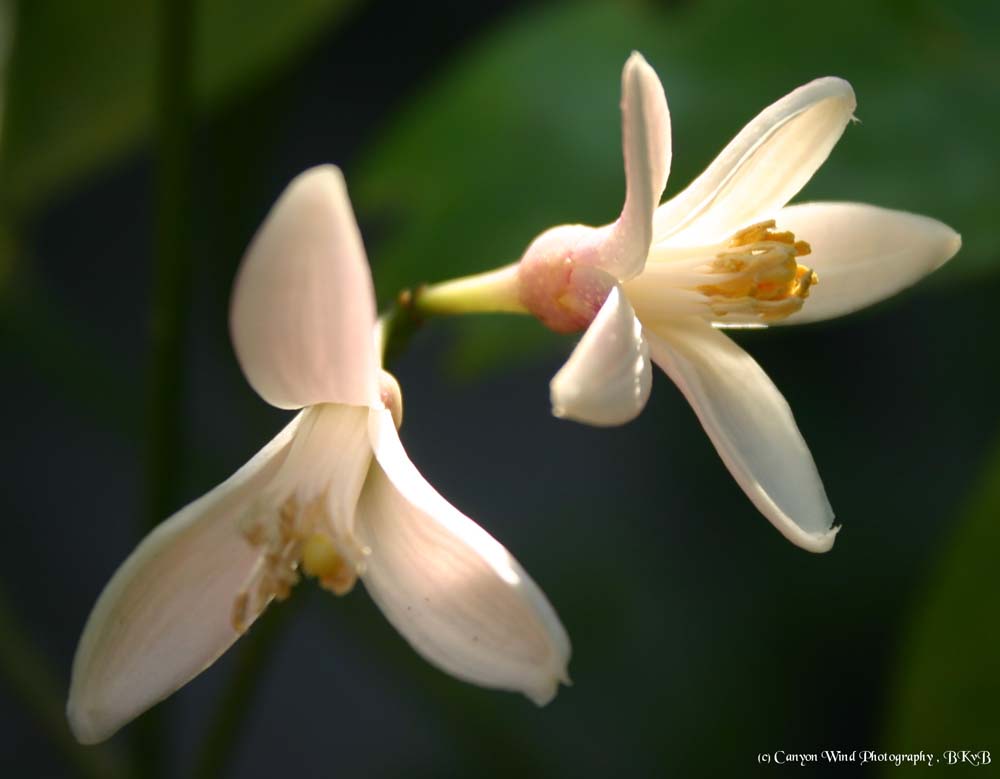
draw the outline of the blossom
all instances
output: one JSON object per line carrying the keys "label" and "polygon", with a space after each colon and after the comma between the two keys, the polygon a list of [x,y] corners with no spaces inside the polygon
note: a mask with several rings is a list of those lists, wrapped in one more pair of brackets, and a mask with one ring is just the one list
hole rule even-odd
{"label": "blossom", "polygon": [[232,477],[155,528],[121,566],[97,600],[75,655],[67,712],[74,733],[82,743],[98,742],[200,673],[241,636],[272,600],[284,600],[304,570],[332,593],[345,594],[359,578],[388,619],[424,658],[456,677],[488,687],[521,691],[541,706],[551,700],[565,674],[571,645],[546,597],[503,546],[434,491],[408,459],[396,431],[403,411],[397,382],[380,368],[373,287],[361,240],[339,169],[327,165],[306,172],[290,183],[248,249],[234,288],[230,322],[236,353],[248,381],[265,401],[282,409],[302,409],[280,433]]}
{"label": "blossom", "polygon": [[662,84],[640,54],[634,53],[623,68],[621,107],[627,197],[619,219],[602,227],[563,225],[546,230],[531,243],[519,263],[489,281],[515,287],[520,305],[558,333],[586,330],[571,356],[549,385],[554,414],[596,425],[616,425],[632,420],[643,408],[651,391],[651,361],[656,363],[684,393],[728,469],[759,510],[792,542],[816,553],[830,549],[838,529],[815,464],[784,398],[755,361],[720,330],[727,327],[759,327],[817,321],[842,315],[890,296],[943,264],[960,249],[960,237],[946,225],[927,217],[855,203],[814,203],[786,205],[822,164],[852,118],[856,104],[852,86],[839,78],[820,78],[795,90],[756,116],[697,179],[676,196],[659,206],[671,163],[670,119]]}

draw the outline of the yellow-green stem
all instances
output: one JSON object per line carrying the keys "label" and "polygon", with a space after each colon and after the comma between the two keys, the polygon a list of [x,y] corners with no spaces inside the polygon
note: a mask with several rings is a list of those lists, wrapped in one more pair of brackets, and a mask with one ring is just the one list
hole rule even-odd
{"label": "yellow-green stem", "polygon": [[518,292],[517,263],[490,271],[419,288],[413,293],[412,308],[419,316],[446,315],[476,313],[529,313],[520,302]]}
{"label": "yellow-green stem", "polygon": [[394,304],[381,315],[379,322],[379,349],[384,365],[389,365],[404,349],[410,338],[425,320],[432,317],[479,313],[529,313],[519,300],[517,270],[519,266],[515,263],[491,271],[429,285],[422,285],[412,290],[405,290],[398,295]]}

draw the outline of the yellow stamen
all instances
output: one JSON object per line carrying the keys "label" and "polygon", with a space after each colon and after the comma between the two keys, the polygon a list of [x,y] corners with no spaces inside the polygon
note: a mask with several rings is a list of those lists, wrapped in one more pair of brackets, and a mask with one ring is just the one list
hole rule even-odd
{"label": "yellow stamen", "polygon": [[249,595],[245,592],[240,592],[237,596],[234,602],[231,614],[231,623],[234,630],[238,633],[242,634],[246,629],[246,622],[248,614],[248,605]]}
{"label": "yellow stamen", "polygon": [[340,596],[352,590],[356,577],[355,571],[340,555],[330,537],[322,533],[314,533],[306,539],[302,551],[302,569],[309,575],[318,579],[321,586]]}
{"label": "yellow stamen", "polygon": [[[321,494],[302,505],[293,494],[271,511],[263,511],[260,506],[253,507],[239,522],[239,528],[245,539],[260,552],[259,561],[241,590],[236,594],[231,613],[231,625],[241,634],[271,600],[282,601],[289,597],[292,589],[300,580],[298,568],[317,578],[323,587],[339,595],[348,593],[355,583],[361,564],[354,565],[344,557],[337,538],[329,532],[328,507],[326,496]],[[365,550],[358,550],[362,556]]]}
{"label": "yellow stamen", "polygon": [[709,274],[720,277],[719,281],[699,286],[698,290],[709,298],[709,304],[716,315],[743,314],[767,322],[780,320],[799,310],[807,297],[811,286],[818,283],[818,277],[811,269],[797,262],[797,258],[811,253],[811,247],[806,241],[798,240],[791,231],[775,231],[775,220],[767,220],[750,226],[734,234],[725,250],[708,263]]}
{"label": "yellow stamen", "polygon": [[320,533],[313,533],[305,541],[302,551],[302,567],[306,574],[318,578],[332,573],[342,564],[342,560],[338,554],[332,541],[327,535]]}

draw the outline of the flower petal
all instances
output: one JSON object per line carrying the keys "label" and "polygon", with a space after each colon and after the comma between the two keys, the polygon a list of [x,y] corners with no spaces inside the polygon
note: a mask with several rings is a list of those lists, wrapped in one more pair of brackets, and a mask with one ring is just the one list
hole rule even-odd
{"label": "flower petal", "polygon": [[795,90],[763,111],[746,126],[699,177],[683,191],[658,208],[654,220],[654,244],[667,240],[676,245],[704,245],[714,243],[749,225],[767,218],[783,206],[804,186],[827,157],[851,118],[856,105],[854,93],[849,83],[839,78],[828,77],[815,80]]}
{"label": "flower petal", "polygon": [[641,326],[621,289],[616,285],[567,361],[550,383],[551,401],[554,415],[598,426],[610,426],[623,424],[635,418],[643,409],[648,399],[652,381],[649,352]]}
{"label": "flower petal", "polygon": [[705,430],[728,469],[757,508],[793,543],[811,552],[829,551],[839,528],[832,528],[833,515],[813,459],[795,423],[788,404],[758,364],[740,346],[699,318],[692,318],[657,326],[655,332],[646,331],[653,360],[668,374],[691,404]]}
{"label": "flower petal", "polygon": [[812,252],[800,260],[815,271],[820,282],[810,287],[810,293],[801,310],[778,323],[789,324],[823,320],[843,315],[885,299],[907,287],[939,267],[956,254],[961,246],[961,237],[948,226],[929,217],[857,203],[810,203],[787,207],[777,216],[779,229],[791,231],[811,245]]}
{"label": "flower petal", "polygon": [[450,504],[426,482],[403,451],[389,411],[371,411],[370,434],[379,467],[373,467],[359,502],[357,528],[361,538],[371,551],[362,578],[367,589],[386,616],[421,656],[436,666],[461,679],[487,687],[520,691],[541,706],[553,699],[560,680],[564,681],[571,648],[563,626],[542,592],[501,544]]}
{"label": "flower petal", "polygon": [[108,738],[122,726],[208,668],[239,636],[230,623],[235,597],[260,556],[237,531],[237,522],[258,491],[275,475],[287,455],[299,420],[298,416],[283,431],[228,480],[175,514],[149,534],[114,574],[91,612],[75,655],[67,711],[70,727],[78,740],[89,745]]}
{"label": "flower petal", "polygon": [[622,76],[622,131],[627,190],[622,215],[611,227],[610,234],[600,249],[600,267],[621,280],[636,276],[643,268],[652,238],[652,219],[667,182],[671,158],[670,117],[663,88],[655,72],[638,52],[634,52],[626,63]]}
{"label": "flower petal", "polygon": [[279,503],[287,495],[295,496],[301,505],[305,505],[317,496],[324,495],[330,531],[337,537],[348,538],[352,537],[355,519],[354,510],[372,461],[372,453],[368,438],[368,408],[339,404],[322,404],[304,409],[299,415],[300,421],[284,465],[274,477],[265,494],[276,497]]}
{"label": "flower petal", "polygon": [[269,403],[280,408],[295,408],[326,402],[369,406],[376,397],[377,362],[372,336],[375,319],[374,291],[361,237],[353,215],[342,173],[334,166],[326,165],[306,171],[291,182],[254,238],[242,262],[234,288],[230,316],[231,332],[237,356],[250,385]]}

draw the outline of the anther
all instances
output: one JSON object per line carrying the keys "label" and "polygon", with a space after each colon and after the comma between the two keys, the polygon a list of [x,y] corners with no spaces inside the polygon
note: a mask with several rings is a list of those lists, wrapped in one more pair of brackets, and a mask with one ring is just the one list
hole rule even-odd
{"label": "anther", "polygon": [[780,320],[799,310],[808,296],[811,286],[818,282],[818,277],[811,269],[798,263],[798,258],[812,253],[808,242],[797,239],[791,231],[775,231],[775,220],[767,220],[750,226],[733,234],[725,250],[707,263],[706,269],[713,280],[696,288],[706,296],[713,315],[743,317],[769,322]]}

